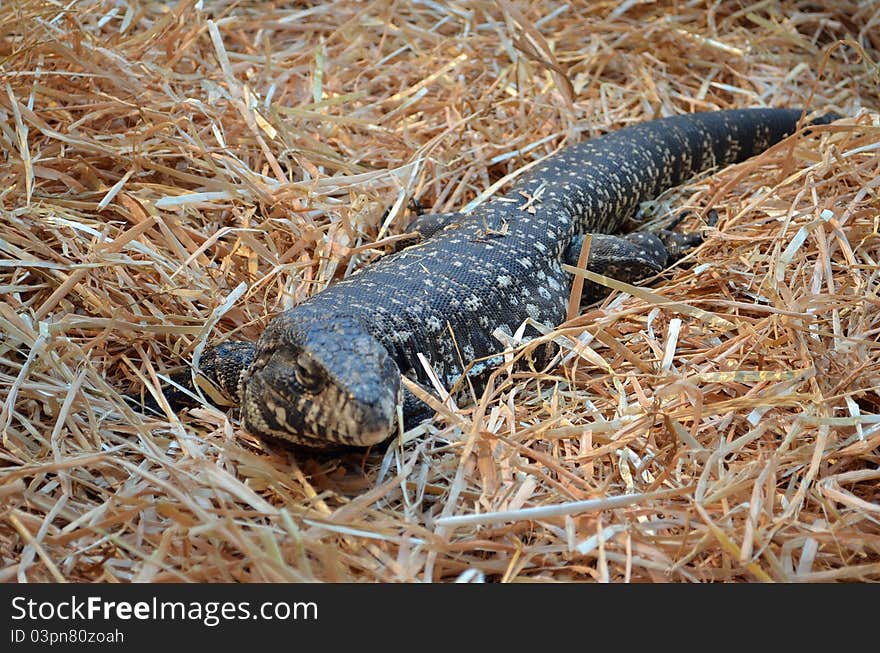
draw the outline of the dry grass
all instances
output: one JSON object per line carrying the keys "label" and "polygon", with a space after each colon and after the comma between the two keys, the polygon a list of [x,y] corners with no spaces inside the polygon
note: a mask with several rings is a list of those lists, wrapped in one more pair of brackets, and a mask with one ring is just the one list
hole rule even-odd
{"label": "dry grass", "polygon": [[[473,2],[315,2],[314,6],[246,1],[178,2],[10,0],[0,4],[0,335],[0,578],[13,581],[411,581],[416,580],[815,581],[880,579],[880,379],[878,62],[880,7],[876,2]],[[657,212],[718,209],[722,220],[705,245],[646,291],[617,294],[549,334],[563,344],[562,364],[542,374],[500,370],[486,395],[374,451],[322,456],[258,441],[220,410],[208,407],[163,420],[132,413],[119,392],[145,386],[219,337],[255,337],[273,315],[381,253],[407,223],[410,197],[437,211],[458,208],[485,197],[532,160],[610,128],[674,113],[745,106],[805,106],[846,113],[849,119],[781,144],[754,160],[703,178],[658,204]]]}

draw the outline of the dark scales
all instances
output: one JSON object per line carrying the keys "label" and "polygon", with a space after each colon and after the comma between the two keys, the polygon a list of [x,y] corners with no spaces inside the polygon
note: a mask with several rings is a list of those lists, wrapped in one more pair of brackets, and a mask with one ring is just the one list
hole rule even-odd
{"label": "dark scales", "polygon": [[[692,235],[633,233],[616,236],[640,204],[706,170],[742,161],[793,133],[803,112],[796,109],[746,109],[675,116],[631,126],[565,149],[532,170],[507,195],[493,199],[468,214],[433,214],[419,217],[411,230],[422,235],[420,242],[381,259],[276,317],[256,344],[226,343],[204,353],[201,373],[241,402],[243,427],[253,433],[317,447],[341,444],[365,445],[380,441],[397,432],[397,407],[402,405],[409,420],[426,415],[425,405],[402,391],[401,374],[428,388],[432,385],[416,355],[423,354],[441,381],[449,388],[462,375],[462,364],[503,351],[503,346],[492,334],[497,329],[512,335],[528,317],[553,328],[565,319],[571,282],[561,265],[576,263],[584,234],[593,234],[588,269],[632,283],[657,273],[683,249],[698,242]],[[174,389],[167,397],[179,405],[186,396]],[[189,372],[174,379],[190,388]]]}

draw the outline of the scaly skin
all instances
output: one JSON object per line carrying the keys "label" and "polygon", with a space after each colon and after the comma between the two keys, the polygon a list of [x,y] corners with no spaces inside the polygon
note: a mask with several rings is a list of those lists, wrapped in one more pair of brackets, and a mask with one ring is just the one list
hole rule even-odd
{"label": "scaly skin", "polygon": [[[506,195],[486,203],[468,215],[446,214],[428,228],[435,232],[423,241],[382,259],[275,317],[254,347],[240,343],[206,353],[202,371],[240,401],[243,427],[255,435],[274,437],[309,446],[370,445],[395,433],[397,406],[403,401],[405,417],[413,417],[426,407],[401,390],[401,374],[429,386],[417,354],[421,351],[448,388],[462,375],[462,363],[499,353],[504,347],[491,335],[496,328],[512,335],[527,317],[552,327],[565,319],[571,280],[561,267],[584,233],[614,234],[642,203],[708,169],[741,161],[767,148],[795,130],[802,111],[790,109],[751,109],[684,115],[634,125],[566,149],[537,166]],[[655,237],[594,238],[588,267],[633,282],[666,266],[666,251]]]}

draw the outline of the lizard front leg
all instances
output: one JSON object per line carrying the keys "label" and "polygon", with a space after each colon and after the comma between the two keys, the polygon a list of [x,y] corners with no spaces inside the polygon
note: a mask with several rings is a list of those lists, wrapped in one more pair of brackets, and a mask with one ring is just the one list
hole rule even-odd
{"label": "lizard front leg", "polygon": [[[195,373],[196,380],[207,399],[218,398],[217,391],[232,403],[239,404],[242,398],[244,374],[254,359],[255,345],[249,342],[239,341],[227,341],[207,349],[201,358],[199,366]],[[189,369],[173,373],[169,377],[174,383],[162,387],[161,389],[172,410],[176,412],[184,408],[198,406],[199,402],[196,398],[199,394],[193,383],[193,372]],[[143,400],[132,395],[126,395],[128,403],[138,408],[143,408],[156,413],[162,414],[160,406],[152,396],[144,395]]]}

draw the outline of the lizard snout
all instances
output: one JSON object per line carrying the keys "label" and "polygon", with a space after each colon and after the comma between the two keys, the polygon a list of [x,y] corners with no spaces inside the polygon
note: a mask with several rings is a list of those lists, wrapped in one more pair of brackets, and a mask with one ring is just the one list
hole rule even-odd
{"label": "lizard snout", "polygon": [[311,347],[306,343],[268,348],[258,354],[245,383],[242,411],[244,426],[250,432],[274,437],[312,447],[325,447],[333,444],[366,446],[383,441],[394,433],[401,396],[400,374],[397,366],[380,343],[367,334],[343,333],[328,342],[328,333],[325,329],[321,334],[321,347]]}

